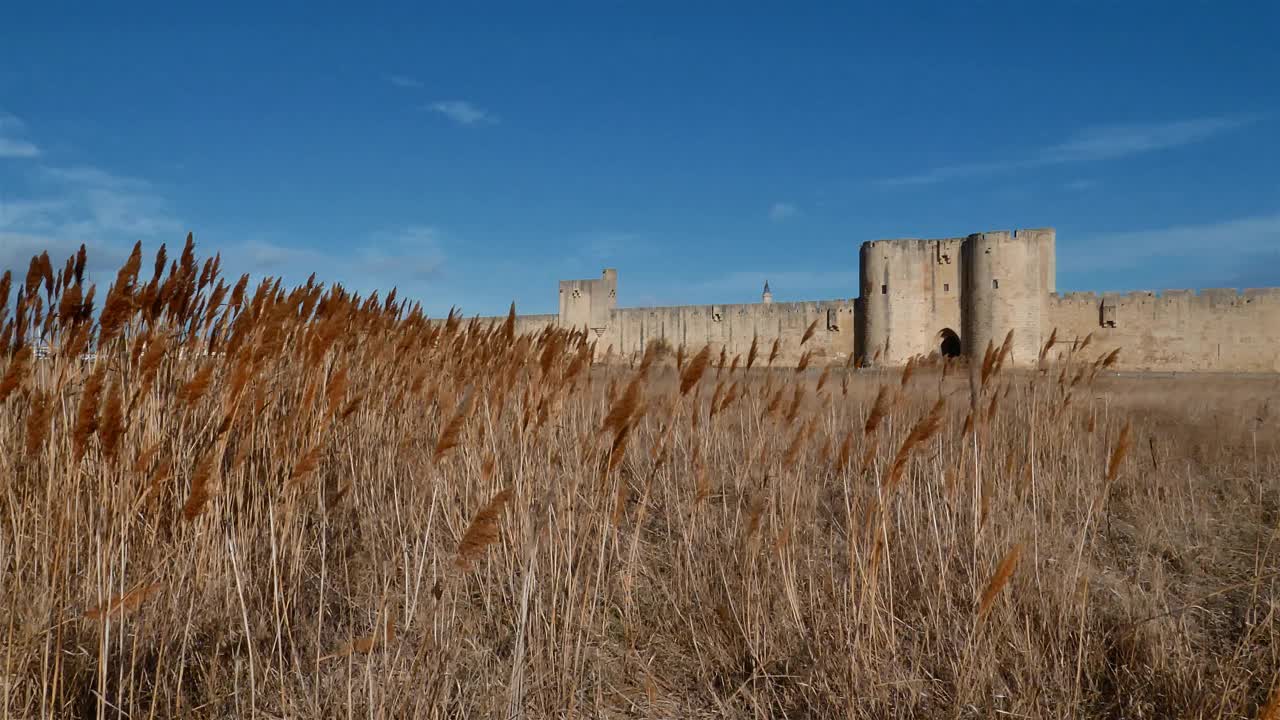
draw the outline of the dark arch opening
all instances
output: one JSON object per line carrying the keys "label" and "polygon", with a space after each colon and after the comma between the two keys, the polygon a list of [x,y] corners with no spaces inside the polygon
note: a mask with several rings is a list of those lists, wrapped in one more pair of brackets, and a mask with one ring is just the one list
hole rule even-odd
{"label": "dark arch opening", "polygon": [[957,333],[949,328],[945,328],[939,332],[940,345],[939,349],[942,356],[951,358],[958,357],[962,354],[962,345],[961,340]]}

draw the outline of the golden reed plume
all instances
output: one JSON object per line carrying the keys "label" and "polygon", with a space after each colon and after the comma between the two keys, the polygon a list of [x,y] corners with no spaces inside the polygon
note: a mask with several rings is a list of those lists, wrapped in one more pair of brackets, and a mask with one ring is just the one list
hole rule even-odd
{"label": "golden reed plume", "polygon": [[497,493],[475,516],[464,533],[457,549],[456,566],[465,571],[471,569],[473,562],[483,550],[496,541],[499,535],[498,522],[505,507],[512,497],[512,489],[506,488]]}

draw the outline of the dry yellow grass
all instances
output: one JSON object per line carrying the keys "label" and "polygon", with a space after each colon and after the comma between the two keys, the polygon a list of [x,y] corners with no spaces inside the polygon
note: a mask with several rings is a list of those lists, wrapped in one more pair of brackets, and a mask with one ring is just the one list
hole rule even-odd
{"label": "dry yellow grass", "polygon": [[[393,296],[361,298],[335,288],[226,281],[188,245],[175,263],[158,256],[151,280],[140,280],[141,250],[135,251],[105,294],[83,285],[83,253],[56,270],[47,255],[0,283],[0,712],[5,718],[172,717],[1247,717],[1276,715],[1279,489],[1275,378],[1147,378],[1110,375],[1115,356],[1091,357],[1084,342],[1070,362],[1023,374],[1003,369],[1008,341],[973,370],[917,360],[907,371],[855,371],[806,352],[810,371],[762,369],[756,341],[743,363],[711,348],[653,346],[636,368],[593,365],[588,335],[560,330],[518,337],[512,321],[431,320]],[[51,357],[31,352],[32,337],[47,341]]]}

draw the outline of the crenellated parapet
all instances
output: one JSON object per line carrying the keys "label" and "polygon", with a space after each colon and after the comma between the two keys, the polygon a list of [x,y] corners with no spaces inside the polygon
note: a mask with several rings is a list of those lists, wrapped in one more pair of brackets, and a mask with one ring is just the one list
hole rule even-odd
{"label": "crenellated parapet", "polygon": [[1198,290],[1184,289],[1050,295],[1043,325],[1058,328],[1060,337],[1070,340],[1090,336],[1097,351],[1121,350],[1120,368],[1135,370],[1270,372],[1280,371],[1280,288],[1237,289],[1233,288],[1207,288]]}

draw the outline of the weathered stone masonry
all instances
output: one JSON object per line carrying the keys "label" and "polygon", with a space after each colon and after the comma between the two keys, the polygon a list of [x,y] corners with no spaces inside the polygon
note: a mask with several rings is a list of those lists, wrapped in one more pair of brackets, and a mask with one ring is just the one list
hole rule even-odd
{"label": "weathered stone masonry", "polygon": [[560,281],[559,314],[519,317],[518,328],[527,332],[551,325],[589,329],[599,352],[625,356],[641,352],[648,342],[659,338],[694,351],[709,343],[716,354],[724,347],[729,357],[747,353],[754,337],[759,336],[761,357],[766,357],[775,338],[782,339],[778,364],[794,365],[801,355],[800,340],[806,329],[816,321],[815,333],[803,350],[813,350],[815,364],[846,361],[853,355],[868,365],[900,365],[913,357],[937,353],[981,358],[989,342],[997,346],[1013,330],[1013,364],[1024,367],[1036,364],[1039,349],[1056,328],[1058,340],[1054,356],[1091,335],[1090,357],[1121,348],[1119,367],[1128,370],[1280,372],[1280,288],[1237,290],[1229,289],[1145,291],[1122,294],[1056,293],[1055,230],[1032,229],[980,233],[953,238],[877,240],[863,243],[860,250],[860,298],[774,303],[767,286],[761,303],[637,308],[617,308],[618,271],[607,268],[599,279]]}

